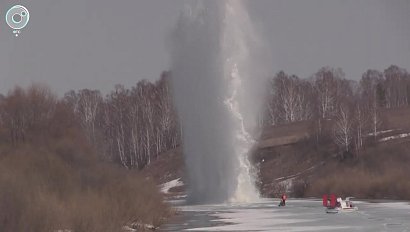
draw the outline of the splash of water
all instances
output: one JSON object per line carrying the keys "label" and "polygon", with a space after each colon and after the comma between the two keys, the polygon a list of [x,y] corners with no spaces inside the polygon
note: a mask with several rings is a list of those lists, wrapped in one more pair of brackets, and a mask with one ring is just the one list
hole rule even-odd
{"label": "splash of water", "polygon": [[267,61],[266,56],[262,54],[261,43],[253,29],[247,12],[241,1],[237,0],[221,1],[217,0],[193,1],[183,12],[173,35],[172,52],[172,73],[173,95],[180,119],[185,159],[189,180],[189,197],[192,202],[250,202],[259,200],[259,194],[255,187],[253,169],[247,157],[255,142],[250,133],[256,125],[256,116],[262,100],[263,85],[268,73],[266,69],[262,67]]}
{"label": "splash of water", "polygon": [[247,156],[250,150],[255,142],[249,133],[245,130],[244,119],[239,109],[239,104],[237,100],[238,96],[238,90],[242,88],[241,84],[242,84],[236,62],[233,66],[234,67],[226,66],[232,68],[231,78],[231,83],[232,93],[224,102],[228,108],[228,110],[232,113],[233,119],[237,121],[237,127],[234,132],[236,139],[235,144],[235,152],[239,161],[238,173],[239,173],[237,180],[237,188],[233,196],[228,201],[235,202],[248,202],[255,201],[258,197],[256,194],[257,192],[253,184],[253,174],[249,160]]}

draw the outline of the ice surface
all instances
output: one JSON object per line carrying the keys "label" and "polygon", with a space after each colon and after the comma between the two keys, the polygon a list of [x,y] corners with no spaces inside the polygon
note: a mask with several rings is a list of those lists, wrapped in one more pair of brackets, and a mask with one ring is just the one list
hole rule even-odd
{"label": "ice surface", "polygon": [[178,207],[181,213],[181,219],[183,222],[164,226],[161,230],[164,231],[398,231],[402,232],[406,231],[410,231],[410,204],[405,202],[381,203],[355,202],[360,211],[346,213],[332,214],[326,214],[322,204],[321,200],[302,200],[290,199],[287,203],[287,207],[277,207],[279,200],[265,199],[261,203],[249,204],[211,205],[187,206],[182,206]]}

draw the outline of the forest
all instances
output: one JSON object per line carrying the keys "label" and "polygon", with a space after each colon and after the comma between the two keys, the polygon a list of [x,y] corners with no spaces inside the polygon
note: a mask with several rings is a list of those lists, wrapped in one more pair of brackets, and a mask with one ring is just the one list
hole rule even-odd
{"label": "forest", "polygon": [[[0,109],[1,124],[0,129],[0,227],[3,232],[30,231],[34,232],[55,231],[104,232],[123,231],[123,227],[135,228],[148,226],[155,227],[162,223],[171,213],[169,206],[164,203],[163,198],[155,184],[141,176],[137,170],[128,170],[114,162],[104,159],[96,145],[97,135],[91,132],[99,127],[87,123],[94,113],[92,107],[88,108],[86,98],[82,98],[84,105],[76,109],[65,99],[60,99],[46,87],[36,84],[25,89],[17,87],[1,98]],[[93,92],[81,91],[84,95]]]}
{"label": "forest", "polygon": [[[397,108],[408,107],[410,103],[410,75],[406,70],[394,65],[392,65],[382,72],[377,70],[367,70],[358,81],[347,79],[340,68],[323,67],[310,78],[302,79],[294,75],[289,75],[282,71],[277,74],[271,81],[269,98],[262,119],[262,125],[271,125],[284,124],[301,121],[313,121],[318,144],[323,139],[332,138],[333,143],[339,147],[341,154],[345,153],[358,154],[365,144],[363,140],[368,134],[376,138],[383,125],[382,111]],[[326,132],[324,126],[329,119],[333,122]]]}
{"label": "forest", "polygon": [[[367,70],[358,81],[347,79],[341,68],[322,67],[311,77],[303,78],[280,71],[272,77],[266,90],[266,101],[261,112],[254,112],[260,115],[258,124],[261,130],[268,126],[280,125],[302,121],[314,121],[317,139],[320,144],[320,138],[328,138],[330,133],[334,143],[339,146],[341,152],[352,153],[359,152],[364,146],[363,138],[368,134],[377,135],[383,124],[382,110],[410,106],[410,75],[406,69],[392,65],[382,72],[377,70]],[[120,85],[116,86],[114,90],[105,97],[97,90],[91,90],[69,91],[62,100],[72,111],[78,120],[89,142],[99,149],[99,154],[104,158],[120,164],[129,169],[142,169],[163,152],[177,147],[180,143],[181,129],[178,124],[177,114],[173,106],[172,97],[172,91],[169,81],[171,77],[171,72],[164,72],[159,80],[154,83],[143,80],[130,89]],[[334,122],[330,131],[325,132],[324,124],[331,118]]]}

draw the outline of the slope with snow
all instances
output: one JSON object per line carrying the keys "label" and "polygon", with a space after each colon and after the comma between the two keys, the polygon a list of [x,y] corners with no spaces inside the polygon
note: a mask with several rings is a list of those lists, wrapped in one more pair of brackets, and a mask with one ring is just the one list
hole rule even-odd
{"label": "slope with snow", "polygon": [[184,184],[181,180],[180,178],[176,179],[175,179],[171,181],[165,183],[160,186],[161,190],[161,192],[166,194],[170,192],[169,191],[173,188],[179,187],[184,185]]}

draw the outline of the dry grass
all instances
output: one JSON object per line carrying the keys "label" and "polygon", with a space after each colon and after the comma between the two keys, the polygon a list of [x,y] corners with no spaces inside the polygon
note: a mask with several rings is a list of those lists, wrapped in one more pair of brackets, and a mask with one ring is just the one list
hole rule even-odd
{"label": "dry grass", "polygon": [[402,178],[409,175],[402,171],[391,171],[387,173],[374,173],[352,169],[350,170],[346,170],[340,173],[328,176],[313,183],[307,191],[306,195],[311,196],[320,196],[320,194],[329,193],[336,193],[343,196],[353,196],[361,198],[382,199],[386,198],[391,199],[410,199],[410,179]]}
{"label": "dry grass", "polygon": [[410,161],[410,150],[408,143],[400,145],[380,145],[367,150],[358,160],[347,163],[340,163],[333,165],[329,165],[323,172],[328,174],[312,179],[305,194],[307,196],[319,196],[326,193],[336,193],[343,196],[353,196],[362,198],[381,199],[387,198],[390,199],[410,199],[410,170],[407,168]]}
{"label": "dry grass", "polygon": [[[78,160],[74,163],[68,162],[54,153],[46,150],[28,146],[3,157],[0,161],[0,230],[5,232],[26,231],[40,232],[62,229],[71,229],[76,232],[108,231],[106,232],[120,231],[122,226],[136,222],[158,225],[168,212],[167,206],[163,204],[162,198],[153,184],[141,179],[138,174],[123,170],[97,161],[93,163],[82,162]],[[74,148],[73,153],[82,153]],[[57,150],[62,148],[56,146]]]}
{"label": "dry grass", "polygon": [[[170,212],[168,206],[163,203],[162,197],[153,183],[145,180],[138,172],[125,170],[110,163],[103,162],[97,158],[96,151],[86,140],[71,111],[60,102],[53,106],[53,111],[45,122],[37,120],[31,127],[26,127],[24,136],[13,140],[9,136],[14,129],[7,121],[3,121],[0,127],[0,232],[44,232],[68,229],[74,232],[111,232],[122,231],[123,226],[137,223],[158,225]],[[11,111],[2,103],[2,110],[8,112],[20,112],[28,107],[27,100],[23,96],[21,101],[10,105]],[[38,107],[33,110],[40,115],[48,107]],[[40,101],[45,97],[39,96]]]}
{"label": "dry grass", "polygon": [[[311,167],[315,167],[313,170],[297,177],[289,194],[296,197],[304,197],[309,196],[320,197],[326,193],[334,193],[346,196],[368,198],[410,199],[410,170],[408,166],[410,162],[410,138],[399,139],[381,143],[375,143],[373,137],[367,139],[363,150],[358,153],[352,154],[341,159],[337,148],[333,142],[329,132],[332,127],[332,120],[326,120],[323,125],[324,131],[318,144],[315,136],[297,143],[286,146],[280,146],[257,150],[253,161],[260,166],[261,192],[268,196],[279,188],[277,178],[285,176],[290,176],[304,171]],[[394,132],[383,134],[383,137],[410,132],[410,107],[404,107],[395,109],[383,109],[381,115],[383,122],[381,130],[396,129]],[[313,124],[308,122],[301,122],[267,128],[261,139],[280,139],[290,135],[300,135],[314,132]]]}

